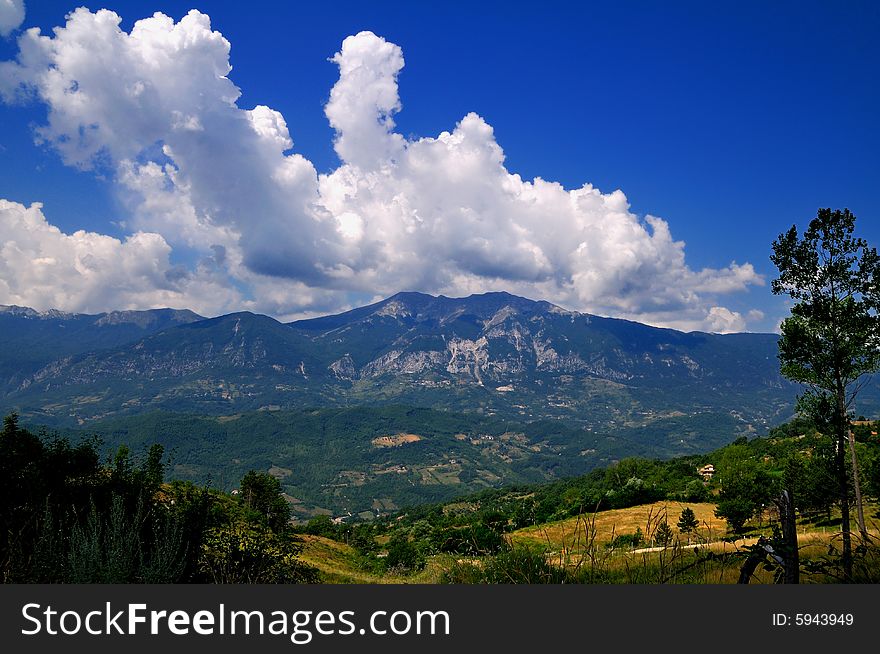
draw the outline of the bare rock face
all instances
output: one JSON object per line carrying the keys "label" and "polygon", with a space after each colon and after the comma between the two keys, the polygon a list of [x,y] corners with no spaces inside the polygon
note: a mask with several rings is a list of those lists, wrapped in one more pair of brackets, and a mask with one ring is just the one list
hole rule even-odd
{"label": "bare rock face", "polygon": [[447,347],[450,357],[445,370],[453,374],[463,374],[472,376],[482,385],[482,375],[489,363],[488,340],[484,337],[474,340],[454,338],[449,341]]}
{"label": "bare rock face", "polygon": [[444,352],[436,351],[403,352],[399,350],[393,350],[366,364],[361,371],[361,376],[368,377],[376,377],[387,374],[397,374],[414,375],[437,368],[445,362],[446,358]]}
{"label": "bare rock face", "polygon": [[354,362],[350,355],[346,354],[346,355],[330,364],[329,369],[337,378],[341,379],[354,380],[357,376],[357,371],[355,367]]}

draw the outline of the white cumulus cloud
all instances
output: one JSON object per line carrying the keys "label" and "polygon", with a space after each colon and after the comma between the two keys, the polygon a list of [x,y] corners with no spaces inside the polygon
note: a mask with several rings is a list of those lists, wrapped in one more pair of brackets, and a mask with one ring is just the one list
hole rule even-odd
{"label": "white cumulus cloud", "polygon": [[397,76],[404,65],[403,53],[399,47],[370,32],[362,32],[344,39],[341,50],[330,59],[339,66],[340,76],[332,90],[325,111],[331,125],[336,131],[335,149],[342,160],[366,170],[390,163],[405,147],[404,139],[393,131],[395,124],[391,116],[402,108],[398,94]]}
{"label": "white cumulus cloud", "polygon": [[112,307],[127,309],[166,307],[189,308],[197,311],[213,310],[224,304],[217,299],[225,296],[227,308],[234,306],[241,299],[221,280],[212,279],[212,271],[201,268],[193,272],[174,265],[170,262],[171,248],[160,234],[136,232],[121,240],[109,236],[80,230],[67,235],[47,222],[39,202],[28,206],[0,199],[0,304],[17,304],[41,310],[56,308],[72,311],[97,312]]}
{"label": "white cumulus cloud", "polygon": [[23,0],[0,0],[0,36],[7,36],[21,25],[25,17],[25,5]]}
{"label": "white cumulus cloud", "polygon": [[126,225],[161,238],[165,246],[197,251],[217,275],[226,275],[242,293],[240,306],[284,316],[348,307],[354,298],[411,290],[457,295],[501,289],[577,309],[687,329],[740,330],[746,319],[719,304],[719,297],[763,282],[750,264],[733,262],[723,268],[694,270],[686,264],[684,243],[674,240],[668,223],[659,217],[634,215],[622,190],[603,192],[588,183],[573,189],[540,178],[525,180],[506,167],[504,153],[488,121],[474,112],[435,136],[407,140],[395,130],[394,114],[402,110],[397,79],[405,64],[401,48],[368,31],[348,37],[331,60],[340,70],[324,111],[336,134],[334,145],[342,165],[321,176],[309,160],[293,151],[295,139],[282,113],[266,106],[240,107],[240,92],[230,79],[230,44],[200,11],[191,11],[178,22],[158,13],[123,32],[115,12],[80,9],[49,37],[32,28],[21,36],[17,61],[0,63],[0,94],[7,103],[39,101],[48,106],[48,119],[35,133],[70,165],[112,174],[129,211]]}
{"label": "white cumulus cloud", "polygon": [[711,331],[721,333],[739,332],[744,330],[746,325],[745,321],[740,313],[721,307],[716,306],[710,308],[707,320]]}

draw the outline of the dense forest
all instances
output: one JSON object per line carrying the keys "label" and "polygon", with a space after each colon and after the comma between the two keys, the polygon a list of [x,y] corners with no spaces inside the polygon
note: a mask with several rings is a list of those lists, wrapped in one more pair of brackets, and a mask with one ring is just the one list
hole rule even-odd
{"label": "dense forest", "polygon": [[[620,428],[606,432],[590,432],[561,420],[511,421],[494,416],[391,404],[375,406],[249,412],[222,417],[189,415],[155,411],[137,416],[97,422],[88,431],[101,437],[108,452],[124,444],[136,451],[160,442],[172,460],[168,476],[231,491],[248,470],[277,471],[285,493],[298,500],[293,506],[294,516],[302,520],[326,511],[335,515],[376,513],[375,500],[388,502],[382,513],[415,504],[447,501],[485,488],[527,484],[578,476],[628,456],[663,458],[708,451],[732,441],[740,432],[741,424],[733,416],[714,413],[659,418],[646,425]],[[410,433],[419,437],[396,447],[382,447],[378,438]],[[80,437],[81,431],[62,431],[71,439]]]}

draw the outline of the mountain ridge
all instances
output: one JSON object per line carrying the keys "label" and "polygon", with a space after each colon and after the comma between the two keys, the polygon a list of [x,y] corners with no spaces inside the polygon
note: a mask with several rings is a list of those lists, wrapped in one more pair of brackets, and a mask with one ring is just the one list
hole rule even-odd
{"label": "mountain ridge", "polygon": [[434,309],[434,313],[443,306],[447,307],[465,304],[488,303],[488,304],[502,302],[506,304],[517,304],[523,307],[534,307],[574,315],[590,315],[564,309],[545,300],[534,300],[514,295],[504,291],[491,292],[455,298],[442,295],[435,296],[415,291],[403,291],[374,303],[336,314],[295,321],[286,324],[302,329],[319,329],[338,322],[354,320],[364,315],[380,314],[387,309],[386,315],[394,315],[394,308],[405,303],[418,303],[424,308]]}
{"label": "mountain ridge", "polygon": [[204,319],[190,310],[160,309],[141,311],[118,311],[95,314],[65,312],[54,309],[40,311],[15,305],[0,305],[0,343],[4,344],[0,352],[0,397],[7,394],[40,370],[53,362],[88,351],[105,349],[120,346],[169,327]]}
{"label": "mountain ridge", "polygon": [[[2,405],[53,422],[81,424],[98,419],[156,409],[213,414],[263,409],[396,403],[506,416],[520,420],[551,418],[569,420],[590,428],[637,424],[670,413],[735,412],[756,429],[791,411],[795,389],[778,374],[775,334],[716,334],[657,328],[630,321],[570,311],[551,303],[498,292],[455,298],[403,291],[372,304],[328,316],[283,323],[271,317],[245,311],[209,318],[175,310],[103,314],[89,318],[81,342],[66,342],[62,325],[70,316],[40,319],[0,313],[0,333],[24,343],[35,325],[55,325],[55,335],[65,347],[48,349],[43,359],[10,374],[15,362],[0,354]],[[38,329],[30,337],[32,345],[41,337]],[[164,316],[166,323],[147,320]]]}
{"label": "mountain ridge", "polygon": [[95,319],[95,324],[115,324],[127,322],[138,323],[137,316],[152,315],[174,315],[187,317],[185,323],[210,320],[241,314],[265,317],[280,323],[303,329],[315,329],[323,327],[322,322],[338,320],[382,307],[394,302],[416,298],[427,302],[434,301],[452,303],[461,303],[496,298],[541,307],[561,314],[582,316],[617,321],[685,334],[714,334],[724,336],[736,334],[759,334],[774,335],[770,332],[708,332],[701,330],[684,331],[666,327],[659,327],[628,319],[566,309],[546,300],[535,300],[503,291],[494,291],[458,297],[434,295],[416,291],[401,291],[380,301],[345,311],[316,317],[284,322],[266,314],[244,310],[213,316],[202,316],[189,309],[163,307],[141,310],[113,310],[98,313],[70,312],[55,308],[40,311],[28,306],[0,304],[0,315],[42,319]]}
{"label": "mountain ridge", "polygon": [[115,310],[93,314],[82,312],[69,312],[54,308],[41,311],[25,306],[0,304],[0,314],[39,319],[58,319],[65,320],[94,318],[97,325],[103,321],[107,324],[113,324],[123,322],[143,322],[142,316],[178,316],[198,320],[202,320],[206,318],[188,309],[177,309],[165,307],[143,310]]}

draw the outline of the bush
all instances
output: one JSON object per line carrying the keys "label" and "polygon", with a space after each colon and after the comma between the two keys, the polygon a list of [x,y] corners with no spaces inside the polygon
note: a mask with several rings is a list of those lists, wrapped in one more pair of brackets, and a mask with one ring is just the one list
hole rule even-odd
{"label": "bush", "polygon": [[744,529],[745,523],[755,514],[755,507],[753,502],[746,498],[730,498],[719,502],[715,511],[715,516],[726,520],[730,529],[735,533],[741,533]]}
{"label": "bush", "polygon": [[664,547],[671,544],[674,539],[674,532],[665,519],[658,525],[658,526],[654,535],[654,541],[655,545]]}
{"label": "bush", "polygon": [[651,484],[646,483],[643,479],[636,477],[630,477],[619,489],[607,491],[606,498],[611,508],[625,508],[642,504],[652,503],[661,500],[666,496],[663,490]]}
{"label": "bush", "polygon": [[426,557],[415,544],[402,535],[395,535],[388,544],[388,552],[385,562],[386,568],[390,571],[409,573],[423,569],[426,564]]}
{"label": "bush", "polygon": [[543,552],[519,546],[505,550],[483,562],[482,566],[471,563],[457,562],[441,576],[441,583],[454,584],[547,584],[575,583],[576,578],[563,568],[549,564]]}
{"label": "bush", "polygon": [[704,502],[708,500],[710,496],[709,491],[703,481],[694,479],[686,485],[684,492],[681,496],[684,501],[693,503]]}
{"label": "bush", "polygon": [[330,516],[322,514],[314,517],[307,522],[306,526],[301,530],[306,534],[324,537],[332,539],[337,539],[339,530],[336,525],[334,525]]}
{"label": "bush", "polygon": [[279,535],[263,526],[255,526],[247,523],[235,522],[229,525],[212,529],[207,535],[202,560],[202,572],[210,582],[242,584],[314,583],[318,581],[317,571],[297,560],[296,556],[301,552],[302,546],[289,535]]}
{"label": "bush", "polygon": [[493,554],[501,550],[505,544],[505,540],[503,534],[483,524],[478,523],[459,527],[440,528],[432,534],[431,543],[434,549],[439,552],[473,556],[478,555]]}
{"label": "bush", "polygon": [[607,548],[611,549],[630,548],[634,549],[644,543],[644,535],[640,528],[637,528],[636,532],[631,534],[620,534],[615,536],[610,542],[606,544]]}

